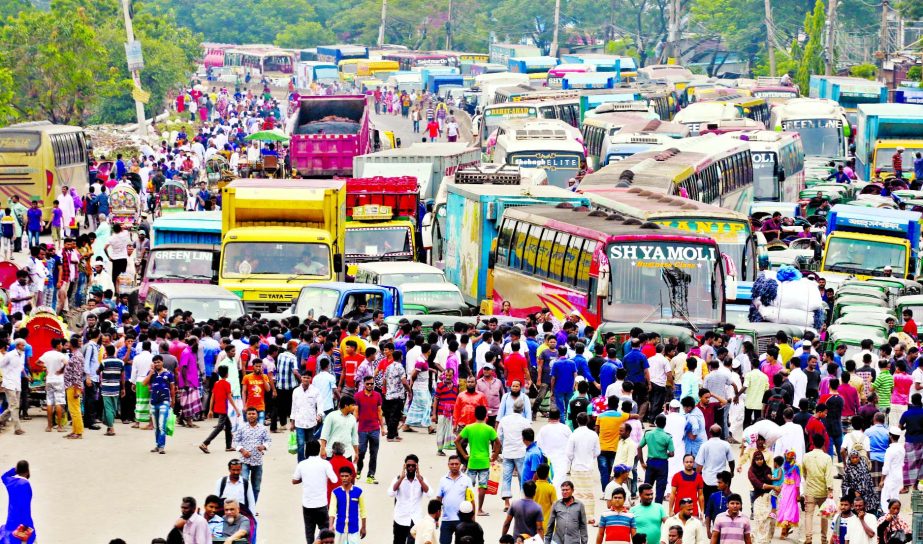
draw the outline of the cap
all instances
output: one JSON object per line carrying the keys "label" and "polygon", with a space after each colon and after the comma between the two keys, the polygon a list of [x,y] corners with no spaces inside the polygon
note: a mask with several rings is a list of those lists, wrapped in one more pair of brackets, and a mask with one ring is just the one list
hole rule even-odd
{"label": "cap", "polygon": [[622,464],[618,464],[620,465],[616,465],[613,469],[614,474],[617,475],[623,474],[631,471],[631,468],[626,465]]}
{"label": "cap", "polygon": [[888,271],[893,271],[893,269],[890,265],[886,265],[883,270]]}
{"label": "cap", "polygon": [[459,513],[468,514],[473,513],[473,504],[469,501],[465,501],[460,504],[458,509]]}
{"label": "cap", "polygon": [[732,367],[735,368],[739,368],[741,365],[741,363],[739,359],[735,358],[732,361]]}
{"label": "cap", "polygon": [[491,363],[486,363],[480,367],[484,370],[490,369],[491,370],[495,370],[495,368],[493,364]]}
{"label": "cap", "polygon": [[577,310],[573,310],[569,315],[571,316],[582,317],[580,312]]}
{"label": "cap", "polygon": [[670,408],[675,409],[680,409],[681,407],[681,402],[675,399],[670,401],[669,406]]}
{"label": "cap", "polygon": [[898,427],[893,425],[889,427],[889,434],[896,436],[903,436],[903,431]]}
{"label": "cap", "polygon": [[810,340],[803,340],[802,343],[803,346],[810,346],[812,345],[812,341]]}
{"label": "cap", "polygon": [[682,505],[686,504],[690,504],[693,502],[692,498],[687,497],[683,497],[685,498],[680,499],[679,504]]}
{"label": "cap", "polygon": [[139,230],[138,232],[138,236],[141,237],[146,237],[146,232],[142,230]]}

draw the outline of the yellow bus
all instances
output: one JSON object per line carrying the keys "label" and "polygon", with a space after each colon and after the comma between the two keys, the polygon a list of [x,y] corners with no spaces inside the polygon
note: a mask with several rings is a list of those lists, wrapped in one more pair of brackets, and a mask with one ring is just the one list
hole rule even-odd
{"label": "yellow bus", "polygon": [[353,81],[357,74],[359,65],[360,63],[367,62],[367,59],[354,58],[350,58],[339,61],[337,65],[340,79],[347,82]]}
{"label": "yellow bus", "polygon": [[374,60],[360,59],[356,66],[356,77],[362,77],[373,76],[378,79],[385,80],[392,75],[400,70],[400,66],[398,62],[393,60]]}
{"label": "yellow bus", "polygon": [[88,150],[87,139],[82,128],[74,126],[54,125],[47,121],[15,124],[0,130],[0,199],[5,203],[11,196],[18,195],[25,204],[37,196],[46,219],[50,219],[52,204],[63,186],[75,187],[82,192],[88,187]]}

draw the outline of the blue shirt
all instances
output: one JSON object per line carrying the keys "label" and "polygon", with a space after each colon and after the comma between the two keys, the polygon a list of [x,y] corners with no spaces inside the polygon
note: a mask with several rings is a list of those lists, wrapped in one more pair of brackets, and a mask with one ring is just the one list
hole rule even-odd
{"label": "blue shirt", "polygon": [[706,502],[705,509],[705,516],[713,522],[717,516],[719,514],[727,511],[727,499],[731,494],[729,489],[726,494],[721,491],[717,491],[711,494],[711,495]]}
{"label": "blue shirt", "polygon": [[888,429],[884,425],[878,424],[871,427],[865,431],[865,435],[869,438],[870,444],[870,460],[884,463],[885,452],[890,442]]}
{"label": "blue shirt", "polygon": [[644,371],[650,367],[647,358],[639,348],[634,348],[626,355],[623,361],[623,365],[627,372],[626,380],[636,383],[642,384],[646,383]]}
{"label": "blue shirt", "polygon": [[600,389],[604,395],[606,390],[615,380],[615,374],[619,367],[612,360],[608,360],[600,367],[600,376],[599,383]]}
{"label": "blue shirt", "polygon": [[[686,423],[683,440],[686,454],[696,455],[700,447],[704,441],[705,431],[705,423],[704,416],[699,408],[695,407],[692,411],[686,414]],[[697,437],[691,440],[686,433],[691,433]]]}
{"label": "blue shirt", "polygon": [[923,180],[923,157],[915,159],[913,164],[914,166],[915,178],[919,180]]}
{"label": "blue shirt", "polygon": [[127,173],[127,169],[123,159],[118,159],[115,164],[116,170],[116,179],[120,179]]}
{"label": "blue shirt", "polygon": [[98,212],[100,214],[108,215],[110,211],[109,198],[106,193],[102,193],[95,199],[97,200]]}
{"label": "blue shirt", "polygon": [[551,371],[551,375],[555,380],[555,384],[554,393],[570,393],[574,390],[575,376],[577,369],[576,364],[570,359],[563,358],[554,360]]}
{"label": "blue shirt", "polygon": [[536,354],[539,343],[535,340],[531,338],[527,338],[526,343],[529,353],[529,362],[532,367],[536,367],[537,363]]}
{"label": "blue shirt", "polygon": [[155,372],[150,381],[151,399],[151,404],[162,404],[170,402],[170,385],[175,383],[175,378],[171,372],[165,370],[159,374]]}
{"label": "blue shirt", "polygon": [[539,465],[544,462],[544,455],[536,442],[532,442],[527,448],[523,463],[523,472],[522,476],[524,481],[529,481],[533,479]]}
{"label": "blue shirt", "polygon": [[595,382],[595,379],[592,375],[588,366],[587,359],[582,355],[574,355],[573,361],[576,366],[578,374],[584,378],[589,382]]}

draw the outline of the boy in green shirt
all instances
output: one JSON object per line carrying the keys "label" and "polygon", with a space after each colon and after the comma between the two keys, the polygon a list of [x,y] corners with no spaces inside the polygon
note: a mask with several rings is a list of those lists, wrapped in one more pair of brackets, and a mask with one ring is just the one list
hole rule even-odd
{"label": "boy in green shirt", "polygon": [[[674,448],[672,436],[665,432],[666,418],[665,414],[659,414],[655,419],[655,428],[647,431],[639,444],[637,456],[641,466],[645,471],[645,483],[650,484],[656,483],[656,501],[659,503],[663,501],[667,482],[668,470],[668,459],[674,455]],[[642,450],[647,445],[648,456],[647,463],[645,463]]]}
{"label": "boy in green shirt", "polygon": [[475,411],[476,422],[465,426],[458,435],[455,441],[456,448],[466,465],[468,474],[472,481],[478,488],[478,513],[482,511],[484,499],[486,495],[490,465],[497,460],[500,452],[500,443],[496,432],[493,427],[486,424],[487,412],[486,406],[476,406]]}
{"label": "boy in green shirt", "polygon": [[890,408],[891,402],[891,396],[894,384],[893,376],[890,372],[888,366],[888,361],[883,358],[878,362],[879,370],[878,374],[872,385],[872,389],[876,394],[878,398],[878,407],[884,411]]}

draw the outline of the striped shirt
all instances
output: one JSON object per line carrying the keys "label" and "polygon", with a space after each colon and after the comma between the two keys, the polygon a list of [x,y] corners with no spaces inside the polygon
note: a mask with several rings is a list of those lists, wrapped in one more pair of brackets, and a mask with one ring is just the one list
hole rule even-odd
{"label": "striped shirt", "polygon": [[740,514],[732,518],[726,511],[717,516],[711,528],[719,533],[719,541],[723,544],[744,544],[744,535],[751,533],[750,521],[747,517]]}
{"label": "striped shirt", "polygon": [[122,360],[114,358],[107,358],[102,361],[101,366],[101,395],[104,396],[116,397],[120,395],[122,372],[124,364]]}
{"label": "striped shirt", "polygon": [[455,402],[456,404],[458,393],[458,387],[453,384],[448,384],[443,381],[437,384],[436,389],[437,415],[451,417],[453,413]]}
{"label": "striped shirt", "polygon": [[286,351],[280,353],[276,362],[276,385],[278,389],[287,390],[293,390],[298,384],[294,373],[298,364],[296,355],[290,352]]}
{"label": "striped shirt", "polygon": [[891,397],[894,386],[894,381],[893,376],[886,370],[884,371],[880,371],[873,383],[872,388],[878,398],[878,408],[890,408],[891,402]]}
{"label": "striped shirt", "polygon": [[634,515],[627,510],[623,509],[622,511],[615,511],[611,510],[603,513],[598,522],[598,526],[600,530],[604,531],[604,542],[621,542],[628,543],[632,542],[632,529],[635,529],[635,522]]}

